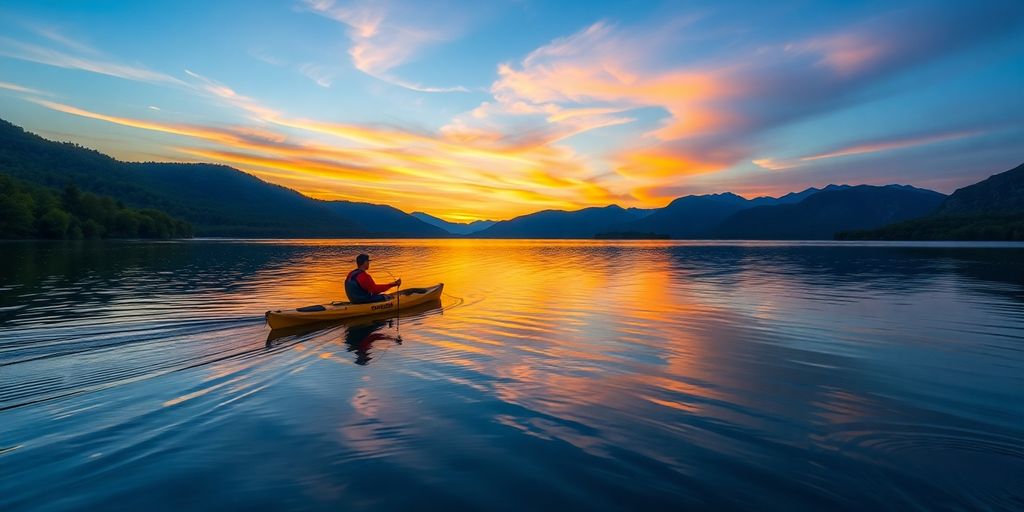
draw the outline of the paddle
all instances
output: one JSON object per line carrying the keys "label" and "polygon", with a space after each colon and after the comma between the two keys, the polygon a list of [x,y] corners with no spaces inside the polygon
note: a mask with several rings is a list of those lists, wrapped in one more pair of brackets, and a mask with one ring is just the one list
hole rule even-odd
{"label": "paddle", "polygon": [[395,295],[396,299],[396,341],[400,343],[402,340],[400,332],[400,321],[401,313],[400,309],[401,289],[400,279],[395,277],[393,274],[388,271],[384,270],[394,281],[399,283],[397,287]]}
{"label": "paddle", "polygon": [[396,296],[396,313],[397,317],[396,322],[396,342],[401,343],[402,341],[400,330],[400,326],[401,312],[400,308],[401,290],[401,286],[400,279],[395,279],[400,283],[397,285]]}

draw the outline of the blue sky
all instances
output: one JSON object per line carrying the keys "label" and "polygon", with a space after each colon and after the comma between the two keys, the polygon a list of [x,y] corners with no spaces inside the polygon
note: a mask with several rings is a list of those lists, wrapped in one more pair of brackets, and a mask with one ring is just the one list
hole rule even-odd
{"label": "blue sky", "polygon": [[1024,5],[1020,2],[439,2],[294,0],[275,2],[9,2],[0,7],[0,116],[46,137],[77,142],[127,160],[222,162],[315,197],[389,203],[407,211],[422,210],[453,220],[509,217],[545,208],[575,208],[616,203],[626,206],[661,206],[678,195],[731,191],[748,196],[780,193],[833,183],[910,184],[948,192],[1024,162]]}

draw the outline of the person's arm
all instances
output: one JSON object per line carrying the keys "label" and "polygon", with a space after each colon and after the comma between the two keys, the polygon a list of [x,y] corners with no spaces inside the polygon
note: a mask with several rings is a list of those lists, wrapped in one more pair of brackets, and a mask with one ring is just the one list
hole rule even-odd
{"label": "person's arm", "polygon": [[371,294],[375,294],[382,293],[387,290],[396,285],[396,283],[382,284],[376,284],[372,277],[367,272],[361,272],[357,277],[357,281],[364,290]]}

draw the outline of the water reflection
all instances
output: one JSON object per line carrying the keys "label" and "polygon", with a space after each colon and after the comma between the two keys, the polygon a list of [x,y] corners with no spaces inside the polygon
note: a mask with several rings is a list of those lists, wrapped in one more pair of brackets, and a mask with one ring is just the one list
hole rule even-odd
{"label": "water reflection", "polygon": [[354,353],[356,365],[366,365],[373,359],[372,352],[375,342],[392,342],[400,345],[402,342],[401,327],[403,320],[407,325],[406,330],[415,329],[415,324],[409,324],[410,321],[427,315],[443,313],[442,302],[437,300],[411,307],[404,308],[398,313],[388,313],[343,320],[305,325],[282,329],[271,330],[267,336],[266,347],[270,349],[279,348],[282,344],[300,342],[306,339],[312,334],[322,331],[341,332],[348,351]]}
{"label": "water reflection", "polygon": [[[405,240],[393,245],[375,241],[334,241],[53,244],[0,244],[6,264],[0,275],[0,474],[0,509],[160,508],[248,503],[265,508],[409,508],[425,502],[461,508],[525,507],[624,508],[1008,508],[1021,500],[1022,436],[1024,373],[1024,249],[902,245],[544,241]],[[362,252],[410,285],[446,282],[445,302],[402,313],[402,319],[372,318],[267,334],[262,311],[341,299],[341,283],[353,255]],[[166,489],[200,488],[186,504]]]}
{"label": "water reflection", "polygon": [[388,324],[384,320],[372,323],[356,326],[351,326],[346,330],[345,337],[345,342],[348,346],[348,351],[355,353],[355,363],[358,365],[366,365],[372,360],[371,351],[375,342],[380,342],[389,341],[397,344],[401,344],[401,338],[382,331],[380,330]]}

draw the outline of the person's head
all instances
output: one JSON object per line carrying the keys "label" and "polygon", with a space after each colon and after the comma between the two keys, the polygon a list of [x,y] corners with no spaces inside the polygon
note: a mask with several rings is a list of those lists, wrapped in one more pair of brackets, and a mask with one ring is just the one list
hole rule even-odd
{"label": "person's head", "polygon": [[356,258],[357,267],[363,270],[368,270],[370,263],[370,256],[364,253],[363,254],[359,254]]}

